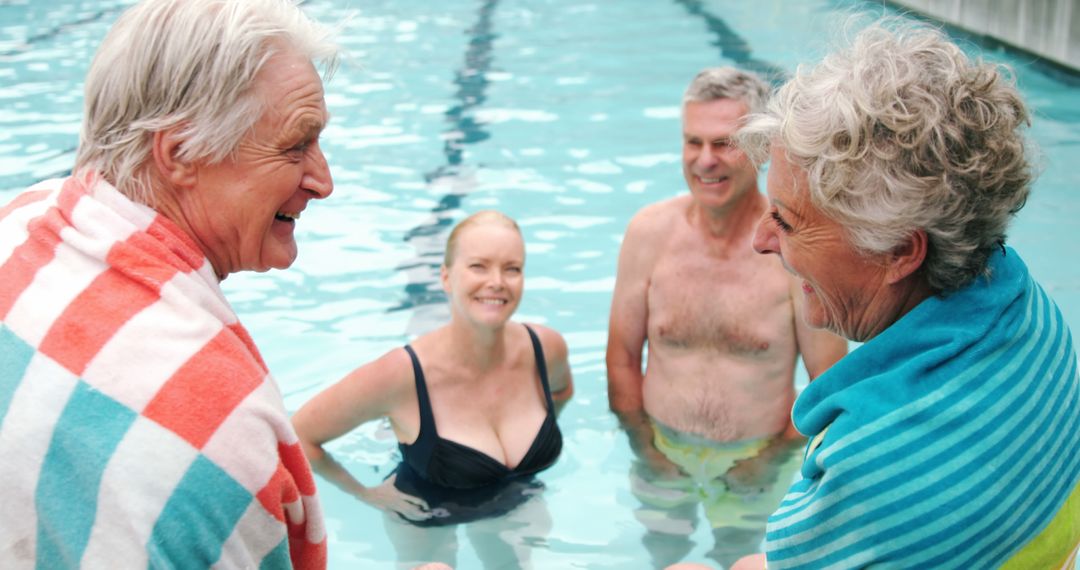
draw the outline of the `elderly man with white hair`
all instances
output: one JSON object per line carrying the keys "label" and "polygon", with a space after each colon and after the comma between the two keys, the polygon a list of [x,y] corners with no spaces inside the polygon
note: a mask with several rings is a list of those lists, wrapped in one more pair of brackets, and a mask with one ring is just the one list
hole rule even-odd
{"label": "elderly man with white hair", "polygon": [[74,171],[68,178],[40,182],[0,210],[0,453],[1,555],[5,568],[99,567],[117,561],[132,567],[325,568],[327,541],[312,474],[291,426],[278,389],[256,347],[221,293],[219,282],[233,272],[289,267],[297,256],[295,228],[308,203],[330,195],[332,178],[318,138],[328,119],[317,61],[331,73],[338,55],[329,33],[287,0],[144,0],[123,13],[100,46],[86,79],[84,120]]}

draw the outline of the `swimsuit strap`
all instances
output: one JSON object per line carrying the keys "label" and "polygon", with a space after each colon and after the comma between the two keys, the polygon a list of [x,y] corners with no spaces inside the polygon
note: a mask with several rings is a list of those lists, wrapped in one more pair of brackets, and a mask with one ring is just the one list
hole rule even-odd
{"label": "swimsuit strap", "polygon": [[430,401],[422,368],[416,353],[410,345],[405,345],[404,348],[411,358],[418,400],[420,416],[420,427],[416,443],[420,441],[425,434],[425,426],[430,426],[432,435],[437,436],[437,431]]}
{"label": "swimsuit strap", "polygon": [[536,333],[528,325],[524,325],[530,337],[532,344],[539,374],[547,403],[549,412],[553,412],[555,408],[549,385],[545,358],[540,341]]}

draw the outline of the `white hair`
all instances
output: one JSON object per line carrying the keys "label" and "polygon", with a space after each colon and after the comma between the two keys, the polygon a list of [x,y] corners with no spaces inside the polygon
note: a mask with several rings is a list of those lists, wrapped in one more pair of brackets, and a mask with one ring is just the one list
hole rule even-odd
{"label": "white hair", "polygon": [[75,169],[92,168],[100,172],[122,192],[136,202],[154,205],[153,190],[147,170],[154,132],[179,126],[182,142],[179,158],[186,161],[203,160],[218,162],[229,156],[263,113],[265,104],[252,89],[257,73],[277,50],[295,51],[323,65],[326,77],[332,74],[337,64],[338,49],[331,39],[331,31],[308,19],[291,0],[143,0],[125,12],[116,22],[97,51],[85,81],[85,109]]}
{"label": "white hair", "polygon": [[1025,203],[1032,177],[1022,130],[1028,121],[1027,111],[1011,79],[999,66],[970,59],[940,31],[925,26],[880,20],[857,34],[849,46],[829,55],[812,69],[800,67],[794,78],[777,91],[764,114],[752,116],[735,139],[758,165],[767,159],[770,144],[778,144],[792,162],[807,173],[810,202],[825,215],[843,225],[852,245],[866,253],[890,252],[919,229],[928,235],[928,251],[921,270],[929,286],[939,294],[959,289],[986,271],[989,254],[1004,243],[1006,226]]}

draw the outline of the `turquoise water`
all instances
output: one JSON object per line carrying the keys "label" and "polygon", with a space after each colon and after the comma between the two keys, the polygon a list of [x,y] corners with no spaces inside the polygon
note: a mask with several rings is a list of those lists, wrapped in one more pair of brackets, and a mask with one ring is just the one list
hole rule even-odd
{"label": "turquoise water", "polygon": [[[681,192],[678,104],[684,86],[701,66],[738,63],[762,70],[787,70],[823,51],[824,33],[856,3],[820,0],[582,2],[569,0],[505,0],[428,2],[313,0],[305,4],[313,17],[343,23],[342,42],[351,55],[326,88],[332,118],[323,142],[337,186],[332,198],[308,208],[298,226],[301,256],[289,271],[233,275],[224,288],[280,383],[290,411],[350,370],[440,322],[444,314],[434,279],[445,233],[453,222],[478,209],[497,208],[520,220],[528,248],[526,295],[517,318],[547,324],[565,333],[578,392],[560,418],[567,444],[559,463],[542,475],[547,491],[514,516],[456,530],[456,547],[446,532],[436,539],[456,549],[457,568],[484,568],[481,557],[494,557],[488,568],[653,568],[664,553],[702,561],[715,544],[705,521],[665,544],[646,539],[629,486],[630,450],[607,409],[604,368],[607,315],[620,240],[627,221],[641,206]],[[127,1],[25,0],[0,5],[0,204],[34,181],[65,174],[73,161],[81,110],[81,82],[94,48]],[[1047,75],[1023,57],[991,49],[985,57],[1012,64],[1034,114],[1031,136],[1039,147],[1042,172],[1032,196],[1013,227],[1010,241],[1062,308],[1074,331],[1080,331],[1080,268],[1072,262],[1078,247],[1080,173],[1073,167],[1080,143],[1080,93],[1075,84]],[[331,568],[393,568],[394,554],[381,514],[320,482],[330,536]],[[384,425],[373,422],[333,444],[333,451],[366,483],[378,482],[396,462],[394,439]]]}

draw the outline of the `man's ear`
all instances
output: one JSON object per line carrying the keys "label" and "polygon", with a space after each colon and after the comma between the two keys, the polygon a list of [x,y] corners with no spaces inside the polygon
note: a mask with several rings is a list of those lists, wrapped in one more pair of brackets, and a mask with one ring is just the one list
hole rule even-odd
{"label": "man's ear", "polygon": [[183,141],[178,135],[180,127],[172,127],[167,129],[153,132],[152,151],[155,166],[161,179],[174,186],[187,188],[194,186],[197,179],[196,170],[193,164],[181,157],[181,149]]}
{"label": "man's ear", "polygon": [[449,279],[448,270],[445,264],[440,266],[440,279],[441,285],[444,291],[449,295]]}
{"label": "man's ear", "polygon": [[924,230],[919,229],[914,232],[900,245],[893,249],[890,254],[886,276],[889,284],[895,284],[913,273],[921,267],[926,257],[928,245],[928,239]]}

